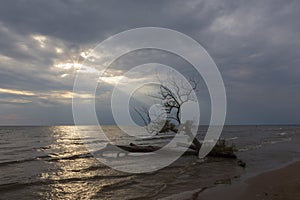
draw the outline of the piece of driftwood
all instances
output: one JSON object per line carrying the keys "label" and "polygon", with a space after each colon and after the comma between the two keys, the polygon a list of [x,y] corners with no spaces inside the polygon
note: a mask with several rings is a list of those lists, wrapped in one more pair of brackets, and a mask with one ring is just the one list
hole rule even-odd
{"label": "piece of driftwood", "polygon": [[129,144],[131,145],[115,145],[119,148],[125,150],[123,151],[132,152],[140,152],[142,153],[153,152],[158,150],[162,147],[147,145],[149,146],[142,145],[138,145],[131,143]]}
{"label": "piece of driftwood", "polygon": [[[118,154],[123,152],[118,152],[118,148],[119,148],[125,151],[126,154],[129,154],[126,152],[137,153],[145,153],[154,152],[162,148],[158,146],[146,145],[138,145],[131,143],[129,144],[131,145],[116,145],[116,146],[109,144],[103,149],[97,152],[102,154],[106,152],[114,152]],[[227,150],[226,148],[223,150],[215,150],[218,148],[215,148],[207,155],[213,157],[232,158],[237,158],[237,157],[233,152],[233,151],[228,148]],[[182,155],[198,155],[198,151],[196,147],[192,145],[186,148],[188,148],[188,150]],[[183,146],[185,144],[178,144],[179,146]]]}

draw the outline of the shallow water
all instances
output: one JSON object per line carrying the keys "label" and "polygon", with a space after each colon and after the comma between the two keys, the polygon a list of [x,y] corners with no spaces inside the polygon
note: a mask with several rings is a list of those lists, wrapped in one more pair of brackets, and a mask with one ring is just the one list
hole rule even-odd
{"label": "shallow water", "polygon": [[[79,131],[86,137],[80,138],[73,126],[55,126],[51,127],[0,127],[0,198],[7,199],[85,199],[89,198],[100,199],[158,199],[181,193],[185,191],[199,191],[203,188],[210,187],[216,184],[226,184],[239,179],[240,175],[246,176],[280,166],[299,158],[300,146],[300,126],[226,126],[221,136],[231,143],[235,144],[239,150],[238,157],[247,163],[247,167],[243,169],[237,165],[235,160],[225,159],[207,159],[203,162],[192,156],[184,156],[171,165],[161,170],[145,174],[131,174],[119,172],[108,167],[92,157],[84,146],[84,142],[99,144],[101,140],[90,137],[88,133],[97,129],[93,127],[80,127]],[[104,131],[113,142],[120,144],[127,144],[132,141],[139,144],[165,144],[171,137],[142,138],[135,140],[131,137],[123,135],[116,126],[105,126]],[[207,127],[200,127],[199,138],[205,131]]]}

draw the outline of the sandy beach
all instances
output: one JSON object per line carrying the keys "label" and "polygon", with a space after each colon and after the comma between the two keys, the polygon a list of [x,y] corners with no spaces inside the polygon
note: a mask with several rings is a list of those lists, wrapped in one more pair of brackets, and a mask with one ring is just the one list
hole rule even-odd
{"label": "sandy beach", "polygon": [[199,195],[197,199],[213,200],[222,199],[241,200],[239,199],[248,200],[300,200],[300,162],[296,162],[286,167],[276,170],[270,171],[248,179],[246,181],[227,186],[221,187],[217,187],[210,190],[205,191]]}

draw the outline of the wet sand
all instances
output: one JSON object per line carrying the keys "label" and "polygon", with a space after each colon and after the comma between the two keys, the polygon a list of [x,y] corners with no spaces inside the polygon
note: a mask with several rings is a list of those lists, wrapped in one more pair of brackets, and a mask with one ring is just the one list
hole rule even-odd
{"label": "wet sand", "polygon": [[239,199],[248,200],[300,200],[300,162],[296,162],[286,167],[276,170],[267,172],[257,176],[250,178],[244,182],[238,183],[231,185],[221,187],[217,187],[209,190],[207,190],[200,194],[196,199],[215,200],[222,199],[241,200]]}

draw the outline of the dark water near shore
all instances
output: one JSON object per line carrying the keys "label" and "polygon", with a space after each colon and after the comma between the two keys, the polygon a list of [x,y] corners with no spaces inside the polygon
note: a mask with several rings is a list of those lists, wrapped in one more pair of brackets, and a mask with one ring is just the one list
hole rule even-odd
{"label": "dark water near shore", "polygon": [[[207,159],[203,162],[192,156],[184,156],[171,165],[161,170],[152,173],[142,174],[129,174],[116,171],[104,165],[91,156],[86,149],[82,140],[75,132],[73,126],[55,126],[51,127],[0,127],[0,199],[124,199],[165,199],[169,196],[180,199],[180,193],[186,192],[184,196],[189,195],[189,191],[193,191],[190,195],[200,192],[204,188],[213,186],[217,184],[226,184],[238,180],[241,175],[250,175],[281,166],[299,158],[300,148],[300,126],[225,126],[221,137],[226,139],[230,143],[234,143],[239,150],[238,157],[247,163],[246,169],[239,167],[235,160],[216,158]],[[104,130],[116,143],[127,144],[130,139],[125,137],[118,137],[119,130],[114,126],[105,126]],[[156,139],[140,139],[135,143],[144,144],[155,144],[164,143],[168,138],[158,138]],[[80,127],[81,131],[92,131],[96,127]],[[89,138],[85,138],[91,142],[100,142]],[[200,131],[205,131],[205,127],[201,127]]]}

